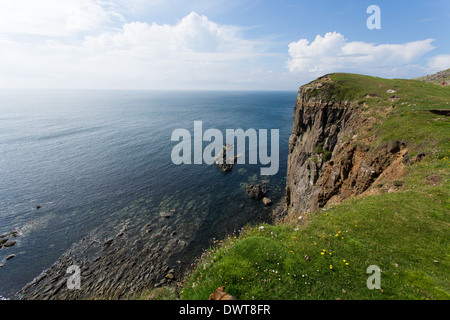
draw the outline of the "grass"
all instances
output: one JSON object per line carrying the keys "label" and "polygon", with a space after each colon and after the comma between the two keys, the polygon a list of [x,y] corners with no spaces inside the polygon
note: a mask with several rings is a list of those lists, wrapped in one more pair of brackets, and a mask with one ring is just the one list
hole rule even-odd
{"label": "grass", "polygon": [[[229,293],[240,299],[379,299],[450,299],[448,276],[449,267],[448,215],[443,213],[449,209],[441,188],[425,191],[408,191],[350,200],[324,213],[312,216],[301,226],[282,224],[273,226],[263,225],[246,228],[237,239],[230,239],[221,247],[212,249],[188,280],[182,294],[183,299],[206,299],[217,286],[225,285]],[[369,274],[365,272],[370,264],[381,267],[381,290],[368,290],[366,283]]]}
{"label": "grass", "polygon": [[[450,151],[448,118],[428,112],[432,109],[449,109],[450,88],[412,80],[392,80],[349,74],[331,74],[333,82],[325,94],[335,101],[355,101],[367,110],[368,116],[378,117],[380,121],[375,124],[368,134],[376,138],[371,148],[376,148],[390,141],[400,140],[407,144],[409,156],[425,153],[422,161],[410,164],[404,177],[397,181],[398,192],[350,199],[328,209],[306,215],[296,212],[290,212],[287,222],[271,225],[264,224],[245,227],[239,234],[230,235],[221,245],[212,248],[201,258],[193,272],[186,278],[183,289],[178,292],[182,299],[208,299],[210,293],[220,286],[226,286],[226,291],[238,299],[284,299],[288,300],[309,299],[450,299],[449,266],[449,156]],[[381,268],[381,289],[368,290],[366,282],[370,275],[366,271],[371,264]],[[395,94],[387,93],[388,89],[396,90]]]}
{"label": "grass", "polygon": [[314,151],[313,149],[313,154],[321,154],[325,162],[329,161],[331,158],[332,152],[329,151],[324,149],[323,146],[323,142],[321,143],[319,143],[319,145],[315,147]]}

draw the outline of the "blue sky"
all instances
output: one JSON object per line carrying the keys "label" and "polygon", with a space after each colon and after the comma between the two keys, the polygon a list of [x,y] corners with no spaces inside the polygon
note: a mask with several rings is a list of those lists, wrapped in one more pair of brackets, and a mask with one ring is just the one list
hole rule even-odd
{"label": "blue sky", "polygon": [[[1,0],[0,8],[0,88],[81,88],[106,89],[264,90],[295,90],[301,85],[328,72],[353,72],[385,77],[411,78],[450,68],[450,0],[414,1],[317,0],[313,1],[291,0],[276,1],[262,0],[148,0]],[[366,11],[370,5],[377,5],[381,12],[381,29],[369,30],[365,24],[370,15]]]}

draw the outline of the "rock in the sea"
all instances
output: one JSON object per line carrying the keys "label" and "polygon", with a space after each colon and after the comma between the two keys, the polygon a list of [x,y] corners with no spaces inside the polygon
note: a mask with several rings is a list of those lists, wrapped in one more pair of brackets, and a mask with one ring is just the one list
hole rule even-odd
{"label": "rock in the sea", "polygon": [[123,236],[126,230],[127,230],[127,226],[123,226],[119,232],[118,232],[116,236],[119,237]]}
{"label": "rock in the sea", "polygon": [[254,185],[255,184],[251,184],[246,187],[246,193],[250,198],[255,199],[261,199],[265,196],[266,192],[267,191],[258,184]]}
{"label": "rock in the sea", "polygon": [[264,205],[269,206],[271,203],[272,202],[269,198],[265,197],[262,199],[262,200],[264,204]]}
{"label": "rock in the sea", "polygon": [[107,239],[103,244],[103,248],[105,248],[109,247],[112,243],[114,239],[110,238],[111,239]]}
{"label": "rock in the sea", "polygon": [[9,260],[15,257],[15,254],[12,254],[8,256],[4,259],[6,260]]}
{"label": "rock in the sea", "polygon": [[15,245],[16,243],[16,241],[12,241],[14,240],[10,241],[9,241],[4,244],[4,247],[11,247]]}
{"label": "rock in the sea", "polygon": [[5,239],[1,239],[0,241],[0,245],[3,245],[5,243],[10,239],[7,238]]}
{"label": "rock in the sea", "polygon": [[160,212],[159,215],[160,217],[169,218],[171,217],[174,212],[172,209],[171,211],[167,212]]}
{"label": "rock in the sea", "polygon": [[234,164],[239,156],[235,156],[232,158],[228,158],[227,160],[227,150],[228,150],[233,147],[233,146],[229,144],[225,144],[223,148],[222,152],[217,155],[215,159],[215,162],[218,167],[224,172],[228,172],[232,171],[232,168]]}

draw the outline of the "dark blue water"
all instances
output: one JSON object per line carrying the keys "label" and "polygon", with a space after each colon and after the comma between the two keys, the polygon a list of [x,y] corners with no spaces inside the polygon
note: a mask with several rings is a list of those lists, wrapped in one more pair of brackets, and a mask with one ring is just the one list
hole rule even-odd
{"label": "dark blue water", "polygon": [[[198,243],[206,245],[211,237],[240,227],[252,219],[239,216],[243,206],[252,206],[259,210],[263,209],[260,202],[251,201],[245,194],[243,187],[249,182],[266,180],[269,184],[269,196],[275,201],[284,195],[288,140],[292,127],[292,116],[296,92],[160,92],[140,91],[13,90],[0,92],[0,235],[17,229],[20,235],[15,246],[0,249],[0,296],[9,297],[50,265],[75,242],[107,221],[120,222],[124,212],[141,212],[136,206],[145,203],[152,215],[170,207],[193,212],[199,220],[195,226],[202,226],[193,236],[203,238]],[[185,128],[193,134],[194,121],[202,121],[204,131],[210,128],[221,129],[225,137],[225,129],[280,129],[280,166],[277,175],[260,177],[260,165],[235,165],[231,173],[223,173],[214,165],[174,165],[171,160],[171,151],[176,143],[171,141],[171,133],[178,128]],[[15,254],[14,259],[4,260],[9,254]]]}

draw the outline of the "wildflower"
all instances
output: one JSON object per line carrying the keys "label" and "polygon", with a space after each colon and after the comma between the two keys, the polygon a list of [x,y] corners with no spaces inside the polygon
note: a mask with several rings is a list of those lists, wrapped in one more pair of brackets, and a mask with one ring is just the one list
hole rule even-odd
{"label": "wildflower", "polygon": [[321,252],[321,255],[324,255],[324,252]]}
{"label": "wildflower", "polygon": [[330,265],[330,269],[333,269],[333,267],[334,266]]}

